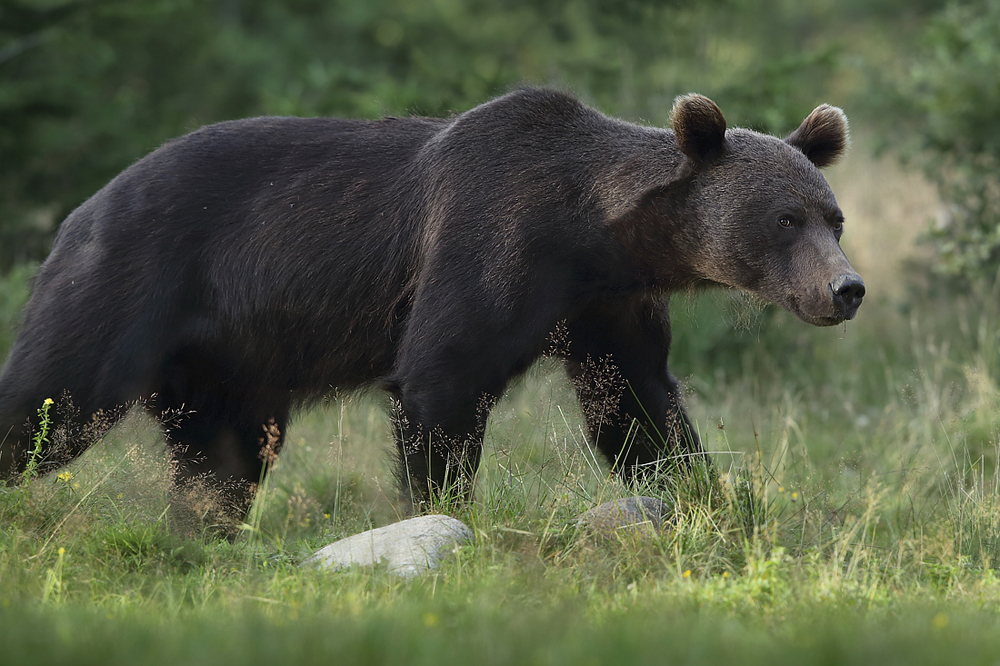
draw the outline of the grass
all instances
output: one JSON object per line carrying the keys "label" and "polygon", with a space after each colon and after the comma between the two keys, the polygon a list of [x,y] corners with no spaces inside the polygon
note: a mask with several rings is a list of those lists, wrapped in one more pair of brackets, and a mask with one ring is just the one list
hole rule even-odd
{"label": "grass", "polygon": [[[169,465],[154,423],[134,413],[63,473],[0,487],[0,663],[319,663],[643,663],[940,663],[993,663],[1000,649],[1000,411],[1000,297],[992,292],[942,299],[914,295],[906,263],[920,258],[911,227],[934,203],[906,196],[924,193],[905,175],[856,153],[849,169],[830,176],[853,225],[845,244],[870,289],[858,322],[822,331],[724,294],[678,298],[673,309],[676,336],[672,368],[688,387],[687,406],[721,474],[720,487],[690,480],[669,491],[622,487],[588,446],[570,388],[552,363],[541,364],[503,399],[491,418],[475,504],[450,509],[476,531],[476,543],[460,548],[439,572],[402,583],[380,569],[328,573],[298,566],[305,557],[332,540],[399,519],[389,462],[390,426],[379,401],[359,395],[301,414],[256,508],[253,528],[232,542],[205,535],[185,536],[168,529]],[[660,535],[598,539],[575,528],[575,516],[596,504],[638,492],[660,494],[678,509],[672,530]]]}

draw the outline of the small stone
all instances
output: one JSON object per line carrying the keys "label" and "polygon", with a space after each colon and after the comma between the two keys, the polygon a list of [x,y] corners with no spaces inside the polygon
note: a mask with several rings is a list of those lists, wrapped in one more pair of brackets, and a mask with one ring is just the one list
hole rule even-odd
{"label": "small stone", "polygon": [[620,499],[605,503],[587,511],[578,517],[577,524],[588,527],[598,533],[608,536],[624,531],[659,533],[672,515],[672,506],[656,498],[640,496]]}
{"label": "small stone", "polygon": [[353,565],[368,566],[383,563],[389,572],[401,578],[410,578],[439,567],[442,559],[456,546],[471,542],[474,536],[470,528],[460,521],[445,515],[427,515],[413,518],[351,536],[326,546],[307,559],[305,563],[337,571]]}

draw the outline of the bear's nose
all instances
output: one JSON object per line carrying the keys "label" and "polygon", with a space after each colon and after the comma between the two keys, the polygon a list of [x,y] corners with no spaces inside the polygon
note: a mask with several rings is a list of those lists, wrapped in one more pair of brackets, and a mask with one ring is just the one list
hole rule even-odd
{"label": "bear's nose", "polygon": [[832,293],[835,306],[844,319],[853,319],[860,305],[865,294],[865,287],[863,281],[857,273],[848,273],[838,277],[829,285]]}

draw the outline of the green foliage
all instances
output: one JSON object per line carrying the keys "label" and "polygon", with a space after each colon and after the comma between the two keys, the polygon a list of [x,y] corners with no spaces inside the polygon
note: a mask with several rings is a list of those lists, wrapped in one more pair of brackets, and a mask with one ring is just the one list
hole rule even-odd
{"label": "green foliage", "polygon": [[926,34],[926,48],[914,67],[907,97],[914,105],[919,121],[916,125],[925,171],[938,186],[946,208],[930,234],[937,251],[935,268],[965,286],[971,283],[993,282],[1000,267],[1000,175],[1000,84],[996,74],[1000,66],[1000,3],[996,0],[980,0],[973,2],[951,5],[931,22]]}
{"label": "green foliage", "polygon": [[37,468],[42,459],[44,448],[48,443],[50,427],[52,422],[50,414],[50,410],[54,401],[50,398],[46,398],[38,411],[39,424],[32,438],[32,446],[28,453],[29,457],[28,462],[21,476],[21,484],[25,485],[33,480],[38,474]]}

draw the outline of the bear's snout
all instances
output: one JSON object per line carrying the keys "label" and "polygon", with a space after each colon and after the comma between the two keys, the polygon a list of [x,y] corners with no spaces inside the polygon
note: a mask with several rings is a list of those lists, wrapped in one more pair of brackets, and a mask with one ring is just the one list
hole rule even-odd
{"label": "bear's snout", "polygon": [[844,320],[849,320],[854,318],[865,294],[865,288],[862,278],[856,273],[852,272],[838,276],[829,286],[837,313]]}

